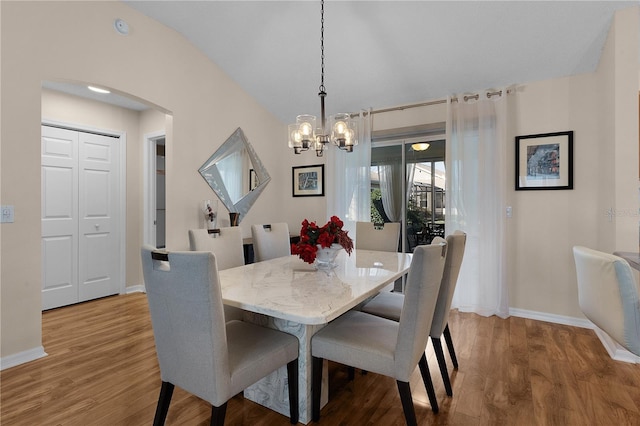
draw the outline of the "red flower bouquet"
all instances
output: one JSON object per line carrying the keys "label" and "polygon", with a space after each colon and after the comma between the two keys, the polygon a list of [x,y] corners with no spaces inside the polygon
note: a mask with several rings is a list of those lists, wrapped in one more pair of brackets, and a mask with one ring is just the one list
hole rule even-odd
{"label": "red flower bouquet", "polygon": [[353,241],[348,235],[348,231],[341,230],[344,224],[337,216],[332,216],[330,220],[323,226],[319,228],[315,222],[309,222],[307,219],[303,220],[300,232],[300,241],[291,245],[291,254],[296,254],[304,261],[311,264],[315,261],[318,247],[327,248],[334,244],[339,244],[349,255],[353,249]]}

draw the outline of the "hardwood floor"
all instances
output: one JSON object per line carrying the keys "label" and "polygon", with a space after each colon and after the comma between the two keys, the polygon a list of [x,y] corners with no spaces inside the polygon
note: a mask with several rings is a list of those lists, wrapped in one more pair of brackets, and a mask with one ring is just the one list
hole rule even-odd
{"label": "hardwood floor", "polygon": [[[446,397],[431,344],[428,349],[428,360],[440,406],[440,414],[432,414],[418,370],[413,375],[411,385],[419,424],[488,425],[640,425],[640,366],[611,360],[593,332],[589,330],[513,317],[506,320],[495,317],[488,318],[453,311],[450,322],[460,367],[452,373],[453,398]],[[152,422],[160,386],[159,372],[145,294],[133,294],[107,298],[43,313],[43,344],[49,356],[0,372],[0,425],[148,425]],[[395,381],[375,374],[359,375],[350,383],[344,366],[330,364],[330,401],[322,410],[319,425],[404,425],[404,419]],[[288,418],[260,406],[238,395],[228,403],[226,425],[288,425]],[[211,410],[208,404],[176,388],[167,420],[168,425],[208,425]]]}

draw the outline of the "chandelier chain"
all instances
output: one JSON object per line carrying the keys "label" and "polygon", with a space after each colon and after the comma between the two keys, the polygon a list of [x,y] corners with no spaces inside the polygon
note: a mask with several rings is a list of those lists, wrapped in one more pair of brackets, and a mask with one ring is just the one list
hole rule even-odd
{"label": "chandelier chain", "polygon": [[325,68],[324,61],[324,0],[322,0],[321,3],[321,40],[320,38],[321,44],[321,83],[319,87],[320,94],[325,92],[324,79],[324,72]]}

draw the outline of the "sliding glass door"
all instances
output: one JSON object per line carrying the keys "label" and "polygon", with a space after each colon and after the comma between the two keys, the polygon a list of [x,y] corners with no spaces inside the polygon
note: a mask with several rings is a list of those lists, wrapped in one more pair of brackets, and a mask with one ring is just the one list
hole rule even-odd
{"label": "sliding glass door", "polygon": [[444,236],[445,201],[445,142],[441,136],[426,138],[372,143],[371,186],[371,221],[376,222],[402,222],[401,251],[412,252],[417,244],[429,244],[435,236]]}

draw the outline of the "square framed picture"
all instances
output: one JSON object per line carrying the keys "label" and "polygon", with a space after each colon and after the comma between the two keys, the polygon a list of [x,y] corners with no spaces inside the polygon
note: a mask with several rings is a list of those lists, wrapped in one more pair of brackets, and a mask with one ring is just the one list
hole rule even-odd
{"label": "square framed picture", "polygon": [[573,189],[573,131],[529,135],[516,137],[516,165],[515,169],[516,177],[515,190],[541,190],[564,189]]}
{"label": "square framed picture", "polygon": [[323,163],[318,165],[298,166],[292,167],[292,197],[311,196],[324,196],[324,167]]}

